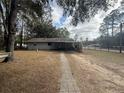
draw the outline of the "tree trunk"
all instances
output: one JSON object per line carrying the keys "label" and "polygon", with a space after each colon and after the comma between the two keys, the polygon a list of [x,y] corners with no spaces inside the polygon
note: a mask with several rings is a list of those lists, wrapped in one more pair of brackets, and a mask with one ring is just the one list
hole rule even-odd
{"label": "tree trunk", "polygon": [[112,38],[114,35],[114,18],[112,21]]}
{"label": "tree trunk", "polygon": [[120,45],[120,50],[119,48],[121,54],[122,52],[122,22],[120,25],[120,43],[119,41]]}
{"label": "tree trunk", "polygon": [[7,41],[5,51],[9,53],[8,55],[9,56],[5,58],[4,62],[13,61],[14,57],[13,50],[14,52],[14,48],[15,38],[15,34],[9,34],[7,38],[6,39],[6,43]]}
{"label": "tree trunk", "polygon": [[22,20],[22,28],[20,34],[20,49],[22,49],[23,39],[23,25],[24,27],[23,22]]}
{"label": "tree trunk", "polygon": [[7,23],[8,27],[8,33],[5,39],[6,44],[5,42],[6,46],[5,44],[5,52],[8,52],[9,54],[10,55],[6,58],[5,58],[4,62],[12,61],[14,58],[14,53],[13,55],[14,49],[15,37],[16,29],[16,25],[17,11],[17,3],[18,5],[17,1],[19,0],[11,0],[11,7],[9,16],[7,22],[8,20],[8,25]]}
{"label": "tree trunk", "polygon": [[109,36],[109,31],[107,27],[107,43],[108,53],[110,49],[110,45]]}

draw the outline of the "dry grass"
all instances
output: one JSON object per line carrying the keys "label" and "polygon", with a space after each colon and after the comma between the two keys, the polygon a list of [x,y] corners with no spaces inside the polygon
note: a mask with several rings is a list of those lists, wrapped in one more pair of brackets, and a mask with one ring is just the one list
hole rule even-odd
{"label": "dry grass", "polygon": [[104,67],[109,70],[110,70],[119,75],[123,77],[124,77],[124,54],[109,52],[99,51],[91,50],[87,50],[86,52],[85,50],[85,55],[88,57],[92,64],[93,63],[94,63],[100,66]]}
{"label": "dry grass", "polygon": [[[107,93],[102,91],[100,86],[98,86],[100,85],[96,83],[98,82],[99,78],[101,78],[97,73],[96,75],[93,71],[89,70],[88,71],[89,67],[85,66],[87,65],[79,61],[79,58],[78,60],[73,57],[69,55],[67,55],[68,59],[70,63],[71,68],[73,75],[76,80],[81,92],[82,93]],[[96,80],[96,77],[100,77],[98,78]]]}
{"label": "dry grass", "polygon": [[124,54],[117,53],[111,52],[100,51],[94,50],[88,50],[84,51],[84,54],[88,56],[91,56],[98,59],[98,60],[102,60],[99,62],[104,62],[105,63],[106,62],[120,64],[124,64],[124,60],[123,62],[124,58]]}
{"label": "dry grass", "polygon": [[36,51],[16,51],[15,54],[16,58],[14,62],[6,63],[0,63],[0,93],[58,93],[59,89],[59,85],[58,83],[60,76],[60,70],[59,72],[60,66],[59,57],[59,53],[55,52],[41,51],[37,53]]}
{"label": "dry grass", "polygon": [[123,54],[113,53],[102,52],[98,51],[93,51],[90,50],[86,51],[82,54],[76,53],[72,54],[68,54],[66,55],[68,59],[69,60],[73,75],[77,82],[79,87],[80,87],[81,93],[124,93],[124,61],[124,56]]}

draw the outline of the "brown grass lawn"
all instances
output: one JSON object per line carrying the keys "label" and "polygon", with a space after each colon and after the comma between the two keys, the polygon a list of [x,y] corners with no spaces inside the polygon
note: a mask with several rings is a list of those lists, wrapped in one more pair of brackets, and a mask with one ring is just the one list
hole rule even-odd
{"label": "brown grass lawn", "polygon": [[87,50],[83,52],[85,53],[80,53],[66,54],[66,55],[68,59],[69,60],[73,75],[76,80],[79,87],[81,91],[81,93],[124,93],[124,54],[115,53],[111,53],[100,51]]}
{"label": "brown grass lawn", "polygon": [[[4,63],[0,63],[0,93],[59,93],[60,87],[61,71],[60,52],[52,51],[38,51],[40,52],[32,51],[15,51],[15,58],[14,62]],[[124,93],[124,54],[115,53],[111,53],[100,51],[87,50],[83,53],[67,52],[65,53],[70,65],[72,72],[73,76],[75,79],[80,89],[81,93]]]}
{"label": "brown grass lawn", "polygon": [[59,89],[59,83],[58,83],[60,76],[60,67],[59,56],[58,54],[60,53],[49,51],[39,51],[38,53],[35,51],[15,51],[15,60],[14,62],[4,63],[0,63],[0,93],[58,93]]}
{"label": "brown grass lawn", "polygon": [[100,51],[94,50],[88,50],[84,51],[85,55],[89,56],[90,55],[93,57],[99,59],[97,60],[102,60],[99,62],[106,62],[118,64],[124,64],[124,60],[123,62],[124,58],[124,54],[111,52]]}

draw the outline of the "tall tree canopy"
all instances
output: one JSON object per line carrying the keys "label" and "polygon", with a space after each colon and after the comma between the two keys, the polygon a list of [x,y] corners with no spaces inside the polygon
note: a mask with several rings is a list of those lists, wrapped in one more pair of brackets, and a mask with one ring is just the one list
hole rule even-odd
{"label": "tall tree canopy", "polygon": [[69,33],[67,29],[66,28],[62,28],[56,29],[56,28],[51,25],[53,24],[42,23],[41,25],[39,22],[39,24],[35,26],[32,30],[33,31],[30,31],[29,35],[28,33],[29,38],[69,38]]}
{"label": "tall tree canopy", "polygon": [[103,22],[100,27],[100,32],[101,36],[96,40],[98,40],[99,38],[101,47],[107,48],[109,43],[109,48],[113,48],[118,49],[119,47],[121,52],[121,49],[124,44],[123,39],[124,41],[123,35],[124,37],[124,32],[122,31],[123,29],[123,25],[122,23],[124,22],[123,17],[124,19],[124,12],[123,12],[121,7],[118,8],[110,12],[110,14],[109,14],[104,18]]}
{"label": "tall tree canopy", "polygon": [[70,15],[73,16],[73,20],[72,21],[74,25],[77,25],[78,22],[83,22],[87,19],[88,19],[92,16],[96,14],[99,10],[100,9],[107,11],[105,10],[107,10],[109,6],[111,6],[116,2],[119,0],[112,0],[114,1],[110,0],[57,0],[58,4],[64,8],[64,14],[68,16]]}

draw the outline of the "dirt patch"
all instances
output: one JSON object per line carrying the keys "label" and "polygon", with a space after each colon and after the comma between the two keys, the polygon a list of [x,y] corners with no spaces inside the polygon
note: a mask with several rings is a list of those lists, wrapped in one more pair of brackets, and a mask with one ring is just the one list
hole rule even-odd
{"label": "dirt patch", "polygon": [[[120,74],[115,73],[115,71],[108,69],[103,65],[107,64],[107,62],[98,62],[97,56],[96,58],[91,55],[75,54],[68,54],[67,56],[70,62],[70,63],[72,70],[74,76],[77,81],[81,91],[81,93],[123,93],[124,91],[124,80],[123,76],[119,75]],[[117,64],[116,67],[114,67],[115,63],[113,63],[112,67],[115,68],[117,68]],[[110,64],[112,64],[112,62],[109,62],[109,59],[108,62]],[[107,59],[103,60],[105,61],[105,60],[107,61]],[[101,63],[105,63],[103,64]],[[109,68],[109,65],[108,66]]]}
{"label": "dirt patch", "polygon": [[16,51],[15,54],[15,60],[14,62],[6,63],[1,63],[0,66],[0,93],[58,93],[59,91],[59,81],[58,83],[60,76],[60,70],[59,53],[55,52],[41,51],[37,52],[33,51]]}

